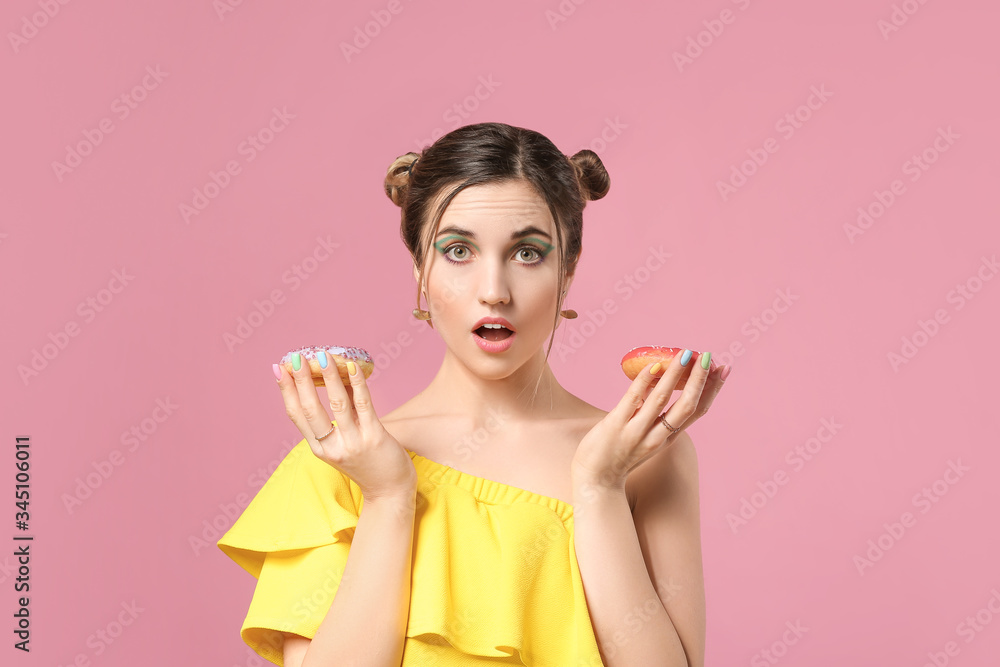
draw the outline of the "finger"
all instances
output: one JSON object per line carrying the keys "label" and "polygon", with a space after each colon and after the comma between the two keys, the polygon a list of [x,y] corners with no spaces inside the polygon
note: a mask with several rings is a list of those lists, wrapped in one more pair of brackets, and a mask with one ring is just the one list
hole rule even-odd
{"label": "finger", "polygon": [[286,413],[296,427],[307,441],[314,454],[318,456],[322,453],[321,445],[316,439],[311,428],[307,422],[302,409],[296,384],[294,378],[290,376],[282,364],[277,365],[282,378],[277,381],[283,398],[286,409]]}
{"label": "finger", "polygon": [[[658,371],[653,387],[642,406],[632,418],[636,422],[644,434],[653,423],[656,418],[661,414],[680,380],[691,372],[696,358],[694,351],[686,364],[682,366],[683,353],[675,355],[664,369]],[[687,385],[692,381],[688,376]]]}
{"label": "finger", "polygon": [[719,366],[710,373],[705,389],[703,389],[698,406],[694,413],[681,428],[686,428],[688,425],[706,415],[719,392],[725,383],[721,376],[726,367],[724,366]]}
{"label": "finger", "polygon": [[665,414],[665,419],[674,427],[679,430],[668,433],[668,437],[675,435],[698,419],[695,414],[708,379],[710,364],[711,352],[706,352],[697,357],[692,356],[691,361],[695,364],[680,396],[670,407]]}
{"label": "finger", "polygon": [[622,429],[643,404],[648,391],[655,378],[648,372],[655,363],[646,365],[636,376],[618,404],[611,410],[607,417]]}
{"label": "finger", "polygon": [[331,428],[331,419],[320,401],[317,389],[312,377],[312,370],[307,356],[298,353],[299,367],[296,371],[294,367],[295,356],[293,356],[293,369],[291,374],[297,391],[302,412],[314,438],[328,433]]}
{"label": "finger", "polygon": [[[362,431],[370,433],[375,433],[380,424],[377,418],[372,399],[366,379],[362,370],[357,363],[352,361],[347,363],[351,386],[353,390],[353,402]],[[353,370],[353,374],[349,371]]]}
{"label": "finger", "polygon": [[351,441],[358,435],[358,428],[354,413],[352,398],[344,384],[339,365],[335,356],[329,350],[325,351],[326,367],[322,369],[327,395],[327,402],[337,423],[337,427],[343,436]]}

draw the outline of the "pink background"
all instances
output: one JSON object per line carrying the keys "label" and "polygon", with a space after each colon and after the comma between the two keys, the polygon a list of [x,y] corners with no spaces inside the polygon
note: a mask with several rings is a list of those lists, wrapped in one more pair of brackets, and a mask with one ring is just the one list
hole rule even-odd
{"label": "pink background", "polygon": [[[399,237],[399,211],[381,190],[392,159],[463,123],[500,121],[541,131],[568,155],[587,146],[600,154],[612,178],[610,194],[585,210],[584,254],[567,305],[581,316],[559,328],[551,363],[562,384],[586,400],[609,410],[629,386],[617,363],[631,346],[657,343],[708,350],[735,369],[709,415],[689,430],[699,451],[710,665],[766,664],[764,649],[788,665],[924,665],[994,665],[1000,652],[996,383],[998,207],[998,6],[989,2],[586,2],[401,2],[393,15],[388,3],[242,2],[220,14],[211,1],[150,3],[13,0],[0,11],[8,49],[0,61],[5,99],[0,260],[4,293],[1,497],[6,499],[0,577],[4,664],[68,665],[82,655],[94,665],[260,665],[238,635],[255,581],[214,546],[235,505],[244,505],[299,435],[287,418],[269,366],[289,348],[305,344],[359,345],[382,356],[371,387],[383,415],[425,387],[445,351],[436,333],[411,318],[414,290],[409,256]],[[14,534],[32,534],[30,655],[13,649]],[[14,436],[31,436],[30,531],[14,529]],[[231,160],[240,170],[187,222],[180,212]],[[253,158],[240,144],[269,126],[276,108],[293,115]],[[340,48],[373,20],[372,12],[392,19],[348,60]],[[64,501],[90,473],[112,466],[98,487],[69,509]],[[97,639],[133,601],[140,612],[111,644]],[[846,232],[863,206],[879,214],[879,199],[893,202],[853,238]],[[259,308],[267,312],[235,347],[224,339]],[[862,571],[856,564],[881,538],[888,551]],[[54,167],[76,146],[85,156],[61,174]],[[748,175],[724,197],[718,186],[742,168]],[[886,531],[908,511],[914,519],[898,538]],[[319,237],[340,245],[315,263]],[[651,246],[671,255],[650,272]],[[798,623],[809,630],[792,645],[786,627]],[[37,351],[45,368],[23,379]],[[310,270],[307,280],[291,280],[296,265]],[[159,423],[158,401],[176,407]],[[121,434],[145,427],[142,441]],[[277,289],[281,304],[261,306]],[[812,445],[809,461],[793,452]],[[968,469],[954,478],[949,461]]]}

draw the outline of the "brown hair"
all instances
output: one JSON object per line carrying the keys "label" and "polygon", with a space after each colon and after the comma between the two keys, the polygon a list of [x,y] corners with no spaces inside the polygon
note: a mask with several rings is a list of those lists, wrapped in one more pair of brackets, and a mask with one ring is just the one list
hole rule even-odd
{"label": "brown hair", "polygon": [[[549,357],[562,303],[563,278],[575,271],[582,244],[582,212],[588,200],[598,200],[606,195],[610,186],[610,178],[597,154],[585,148],[568,158],[546,137],[538,132],[501,123],[491,122],[466,125],[449,132],[419,153],[409,152],[396,158],[388,168],[384,183],[385,194],[401,209],[401,237],[419,270],[421,280],[425,280],[424,267],[431,244],[444,211],[457,193],[468,186],[517,180],[526,181],[546,203],[555,223],[558,249],[558,296],[553,328],[545,358]],[[421,284],[417,284],[417,307],[420,307]],[[430,210],[435,200],[440,200],[431,217]]]}

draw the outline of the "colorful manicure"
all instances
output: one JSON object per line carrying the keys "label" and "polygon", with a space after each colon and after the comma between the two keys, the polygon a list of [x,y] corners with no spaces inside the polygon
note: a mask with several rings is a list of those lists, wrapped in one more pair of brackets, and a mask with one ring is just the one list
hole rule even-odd
{"label": "colorful manicure", "polygon": [[300,370],[301,366],[301,354],[297,352],[292,355],[293,369],[296,371]]}
{"label": "colorful manicure", "polygon": [[353,361],[347,361],[348,372],[350,376],[354,376],[356,373],[356,367]]}
{"label": "colorful manicure", "polygon": [[724,369],[720,375],[720,380],[725,381],[729,375],[731,370],[731,366],[730,365],[726,365]]}
{"label": "colorful manicure", "polygon": [[701,358],[701,365],[703,369],[708,369],[710,365],[711,352],[704,352]]}
{"label": "colorful manicure", "polygon": [[662,366],[661,362],[656,362],[650,369],[650,374],[654,376],[658,373]]}
{"label": "colorful manicure", "polygon": [[693,352],[689,349],[685,349],[681,356],[681,365],[685,367],[690,360]]}
{"label": "colorful manicure", "polygon": [[272,364],[273,371],[275,376],[277,380],[281,380],[281,369],[279,365],[277,364]]}
{"label": "colorful manicure", "polygon": [[317,353],[317,357],[320,365],[322,369],[326,369],[328,364],[326,354],[324,350],[319,350]]}

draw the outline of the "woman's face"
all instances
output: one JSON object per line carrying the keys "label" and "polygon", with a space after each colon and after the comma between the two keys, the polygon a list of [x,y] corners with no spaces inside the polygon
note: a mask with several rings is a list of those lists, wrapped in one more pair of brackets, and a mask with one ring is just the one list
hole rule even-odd
{"label": "woman's face", "polygon": [[[432,244],[425,287],[433,324],[452,353],[483,377],[501,378],[508,376],[536,354],[549,337],[558,300],[558,257],[555,223],[543,199],[523,180],[466,187],[456,195],[444,213]],[[514,332],[510,335],[505,328],[492,333],[476,326],[483,317],[501,317],[508,321]],[[564,283],[566,290],[572,280],[568,277]]]}

